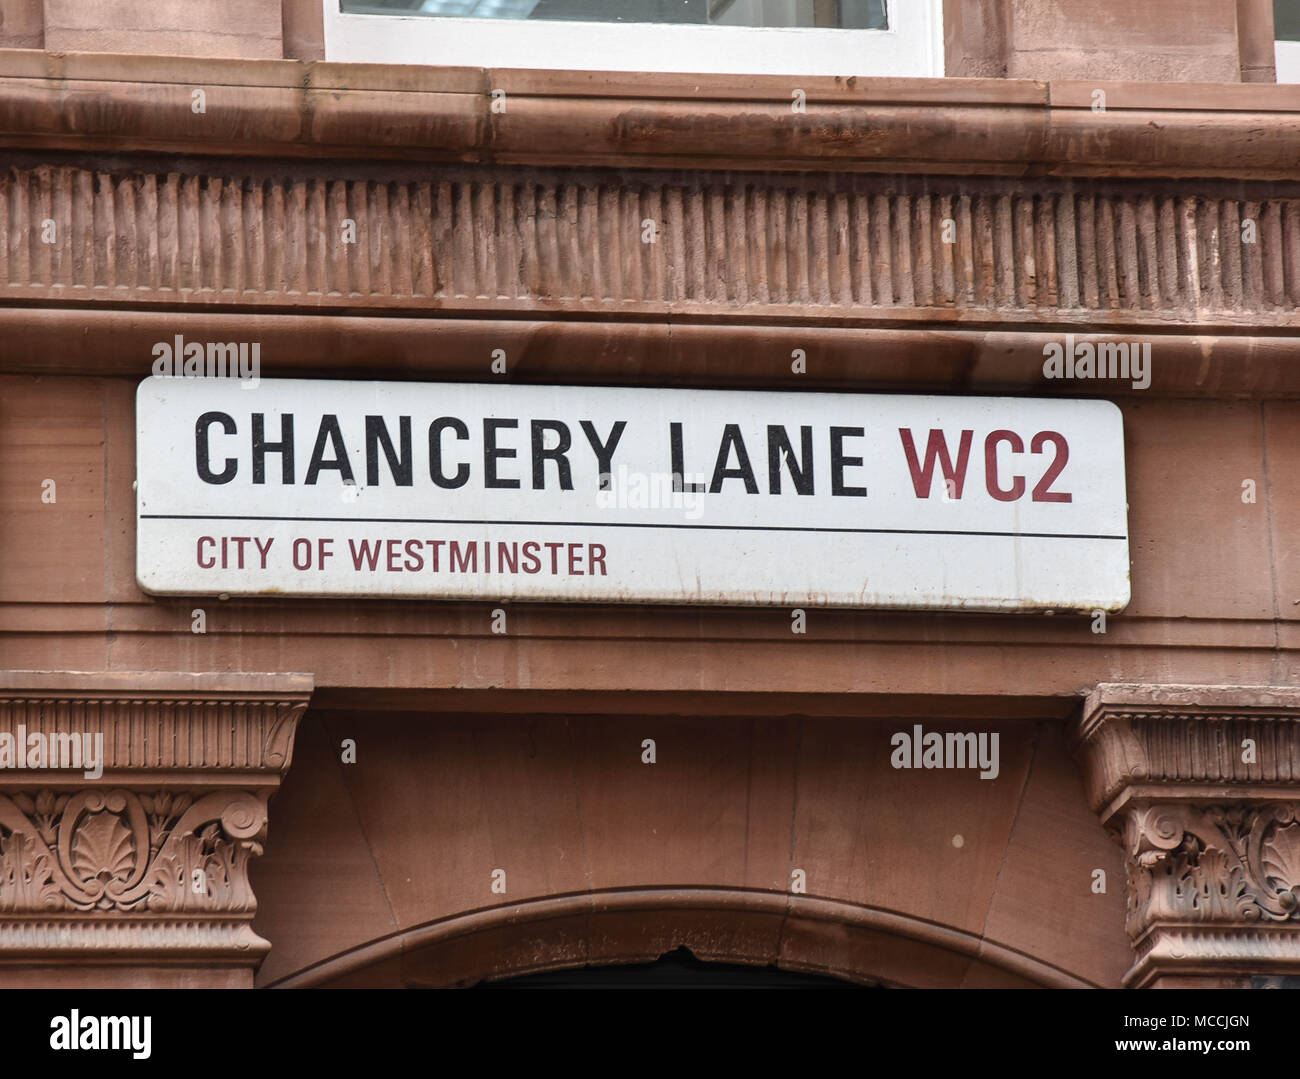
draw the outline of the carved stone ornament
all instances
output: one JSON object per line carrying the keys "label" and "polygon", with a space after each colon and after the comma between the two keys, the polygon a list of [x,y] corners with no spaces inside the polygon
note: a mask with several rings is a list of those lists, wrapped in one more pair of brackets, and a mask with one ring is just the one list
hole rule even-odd
{"label": "carved stone ornament", "polygon": [[251,929],[257,904],[247,875],[251,859],[261,854],[267,830],[269,800],[290,762],[295,730],[311,693],[311,678],[299,675],[174,675],[109,673],[94,675],[0,671],[0,740],[55,744],[60,736],[100,740],[95,771],[61,768],[37,755],[0,768],[0,981],[6,981],[3,967],[57,967],[65,971],[58,984],[67,984],[69,971],[136,965],[144,971],[193,963],[198,984],[213,966],[243,968],[246,973],[211,984],[246,984],[270,945]]}
{"label": "carved stone ornament", "polygon": [[1083,764],[1089,797],[1107,830],[1121,842],[1128,859],[1127,927],[1138,958],[1126,979],[1130,985],[1245,985],[1252,976],[1300,973],[1300,691],[1276,687],[1102,686],[1090,696],[1074,733],[1075,752]]}
{"label": "carved stone ornament", "polygon": [[1280,803],[1255,807],[1231,803],[1224,806],[1162,805],[1132,808],[1123,818],[1132,885],[1129,892],[1128,928],[1135,937],[1151,922],[1169,920],[1227,924],[1283,922],[1300,918],[1300,825],[1295,804]]}
{"label": "carved stone ornament", "polygon": [[57,794],[46,789],[35,794],[0,795],[0,915],[77,911],[251,913],[257,907],[246,876],[250,858],[260,854],[267,821],[266,794],[234,791],[202,794],[160,792],[142,795],[123,789]]}

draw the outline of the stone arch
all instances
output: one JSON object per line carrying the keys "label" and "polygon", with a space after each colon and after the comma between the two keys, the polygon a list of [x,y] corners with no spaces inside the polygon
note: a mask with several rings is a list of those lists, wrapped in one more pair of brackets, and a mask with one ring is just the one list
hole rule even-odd
{"label": "stone arch", "polygon": [[858,983],[913,988],[1007,987],[1086,988],[1094,983],[1008,947],[963,931],[903,914],[841,901],[759,890],[683,887],[625,889],[544,898],[454,915],[373,940],[274,981],[268,988],[368,988],[465,986],[486,980],[581,966],[646,963],[684,945],[700,959],[830,975]]}

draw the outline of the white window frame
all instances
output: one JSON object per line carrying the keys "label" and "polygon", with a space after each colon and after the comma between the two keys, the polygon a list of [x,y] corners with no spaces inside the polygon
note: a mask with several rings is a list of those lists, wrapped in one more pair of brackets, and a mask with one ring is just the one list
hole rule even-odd
{"label": "white window frame", "polygon": [[325,57],[326,61],[468,67],[690,73],[812,75],[854,77],[942,77],[944,72],[943,0],[888,0],[889,29],[762,28],[707,25],[602,23],[392,15],[342,14],[339,0],[323,0]]}
{"label": "white window frame", "polygon": [[1291,84],[1300,83],[1300,41],[1276,40],[1275,47],[1276,81],[1280,84],[1284,83]]}

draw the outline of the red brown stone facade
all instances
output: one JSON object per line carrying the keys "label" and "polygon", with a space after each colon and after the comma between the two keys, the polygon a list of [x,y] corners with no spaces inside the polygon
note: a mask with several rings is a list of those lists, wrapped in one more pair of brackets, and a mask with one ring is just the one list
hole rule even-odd
{"label": "red brown stone facade", "polygon": [[[564,968],[647,962],[683,946],[702,959],[916,987],[1154,987],[1279,985],[1300,975],[1300,376],[1293,346],[1300,302],[1300,90],[1272,84],[1272,10],[1256,2],[1145,5],[1102,4],[1086,26],[1059,4],[946,2],[946,67],[949,79],[800,78],[807,110],[791,110],[791,78],[431,68],[327,63],[317,3],[0,2],[0,734],[104,735],[103,776],[0,769],[0,986],[446,986]],[[787,608],[150,596],[135,583],[135,388],[151,371],[154,342],[185,339],[259,342],[263,376],[1113,399],[1124,415],[1133,600],[1101,625],[1082,615],[816,609],[796,635]],[[892,767],[891,735],[916,725],[999,735],[999,777]],[[1151,345],[1151,383],[1044,379],[1044,347],[1066,336]]]}

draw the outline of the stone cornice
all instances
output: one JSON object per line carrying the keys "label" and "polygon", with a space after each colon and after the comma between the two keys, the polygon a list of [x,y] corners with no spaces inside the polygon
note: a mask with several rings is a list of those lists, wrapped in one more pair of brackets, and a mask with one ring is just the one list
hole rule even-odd
{"label": "stone cornice", "polygon": [[[100,786],[129,781],[133,786],[198,787],[237,781],[246,786],[275,788],[290,764],[296,727],[312,692],[311,675],[194,674],[145,672],[57,672],[0,670],[0,736],[16,733],[20,724],[28,735],[103,735],[104,757]],[[79,786],[75,773],[33,769],[0,771],[0,789],[11,790],[53,787],[65,779]]]}
{"label": "stone cornice", "polygon": [[[1107,822],[1134,799],[1232,798],[1238,801],[1263,802],[1283,796],[1300,797],[1300,689],[1289,687],[1251,687],[1100,684],[1088,696],[1074,734],[1075,753],[1083,760],[1087,795],[1091,806]],[[1243,740],[1254,740],[1254,754],[1243,754]]]}
{"label": "stone cornice", "polygon": [[[8,146],[252,156],[349,157],[538,165],[863,171],[1014,175],[1205,176],[1290,179],[1300,142],[1300,89],[1285,86],[1196,84],[1048,83],[1015,80],[794,78],[557,72],[109,55],[0,50],[0,132]],[[806,112],[792,111],[792,90],[806,93]],[[506,111],[493,111],[492,90],[506,91]],[[195,88],[207,93],[204,113],[192,109]],[[1095,111],[1095,90],[1105,91],[1105,111]]]}
{"label": "stone cornice", "polygon": [[[1047,83],[1009,80],[800,80],[809,111],[792,113],[787,77],[635,75],[224,60],[0,50],[0,359],[9,371],[145,375],[184,310],[186,340],[255,341],[267,377],[314,373],[483,378],[485,356],[504,349],[513,378],[587,383],[669,380],[686,386],[784,383],[794,349],[808,355],[810,388],[1284,397],[1300,393],[1287,335],[1300,320],[1300,87]],[[1082,326],[1100,335],[1087,346],[1151,347],[1149,390],[1122,379],[1044,381],[1042,350]],[[506,90],[506,111],[492,112],[491,89]],[[1107,111],[1093,112],[1093,88],[1107,91]],[[204,112],[192,111],[194,89],[205,90]]]}

